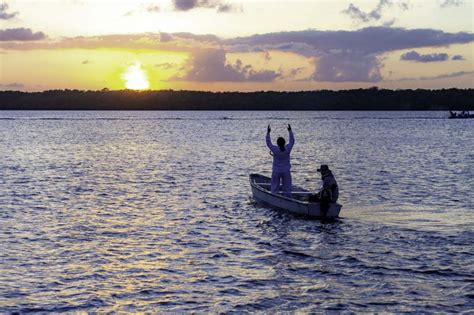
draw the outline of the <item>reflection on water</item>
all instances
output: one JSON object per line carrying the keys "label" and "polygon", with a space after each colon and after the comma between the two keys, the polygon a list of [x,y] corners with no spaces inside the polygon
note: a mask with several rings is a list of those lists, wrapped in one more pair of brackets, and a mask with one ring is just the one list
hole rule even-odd
{"label": "reflection on water", "polygon": [[[217,311],[314,311],[319,310],[460,312],[474,309],[473,267],[474,185],[473,120],[457,121],[442,119],[444,113],[432,112],[277,112],[0,112],[0,208],[0,253],[0,311]],[[271,159],[264,144],[265,126],[272,122],[273,134],[286,136],[287,122],[292,124],[297,139],[292,156],[294,183],[310,188],[319,186],[317,166],[325,162],[333,169],[341,188],[342,220],[329,224],[290,215],[257,205],[251,198],[248,177],[249,172],[270,173]]]}

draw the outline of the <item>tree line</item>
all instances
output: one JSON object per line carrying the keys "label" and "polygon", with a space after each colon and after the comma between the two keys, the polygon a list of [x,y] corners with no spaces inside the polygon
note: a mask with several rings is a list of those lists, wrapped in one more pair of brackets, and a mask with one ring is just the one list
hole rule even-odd
{"label": "tree line", "polygon": [[434,90],[421,89],[411,90],[397,90],[379,89],[374,87],[369,89],[300,91],[296,92],[263,91],[257,92],[216,92],[159,90],[155,91],[111,90],[105,89],[97,91],[67,90],[51,90],[40,92],[0,91],[0,110],[474,110],[474,89],[458,89],[454,88]]}

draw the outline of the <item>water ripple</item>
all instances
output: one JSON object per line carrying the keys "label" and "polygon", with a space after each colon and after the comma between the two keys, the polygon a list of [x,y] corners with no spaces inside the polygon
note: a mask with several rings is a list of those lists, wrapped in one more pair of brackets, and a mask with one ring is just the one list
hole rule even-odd
{"label": "water ripple", "polygon": [[[444,113],[432,112],[357,112],[72,112],[0,112],[0,151],[3,155],[0,164],[0,312],[209,312],[236,313],[257,311],[310,313],[323,311],[384,312],[468,312],[474,310],[474,214],[472,148],[474,144],[472,122],[441,119]],[[256,204],[250,196],[248,177],[249,172],[270,173],[271,161],[263,141],[266,124],[272,123],[274,135],[286,135],[286,122],[292,124],[297,140],[292,157],[294,181],[309,188],[320,185],[316,168],[321,163],[330,163],[341,186],[342,219],[334,222],[322,222],[277,211]]]}

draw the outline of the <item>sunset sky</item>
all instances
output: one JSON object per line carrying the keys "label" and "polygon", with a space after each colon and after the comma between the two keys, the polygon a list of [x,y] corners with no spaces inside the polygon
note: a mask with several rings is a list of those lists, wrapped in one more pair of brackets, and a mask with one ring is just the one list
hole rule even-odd
{"label": "sunset sky", "polygon": [[314,0],[310,1],[286,0],[158,0],[149,2],[133,0],[65,0],[31,1],[0,1],[0,90],[41,91],[51,89],[179,89],[224,91],[344,89],[375,86],[394,89],[403,88],[474,88],[474,25],[472,0]]}

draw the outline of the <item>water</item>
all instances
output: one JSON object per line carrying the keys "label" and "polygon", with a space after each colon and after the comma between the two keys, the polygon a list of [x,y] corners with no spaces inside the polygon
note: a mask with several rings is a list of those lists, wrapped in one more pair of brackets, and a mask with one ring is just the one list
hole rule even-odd
{"label": "water", "polygon": [[[474,120],[448,120],[442,112],[13,112],[0,112],[0,312],[57,311],[155,311],[166,312],[295,311],[310,312],[322,310],[417,312],[449,312],[474,311]],[[272,136],[287,135],[286,124],[291,123],[297,140],[292,155],[294,183],[309,188],[318,188],[319,179],[316,169],[322,162],[330,165],[340,185],[341,219],[334,223],[325,223],[276,211],[255,204],[250,194],[247,174],[254,172],[270,174],[271,158],[265,146],[264,138],[268,122],[272,124]]]}

